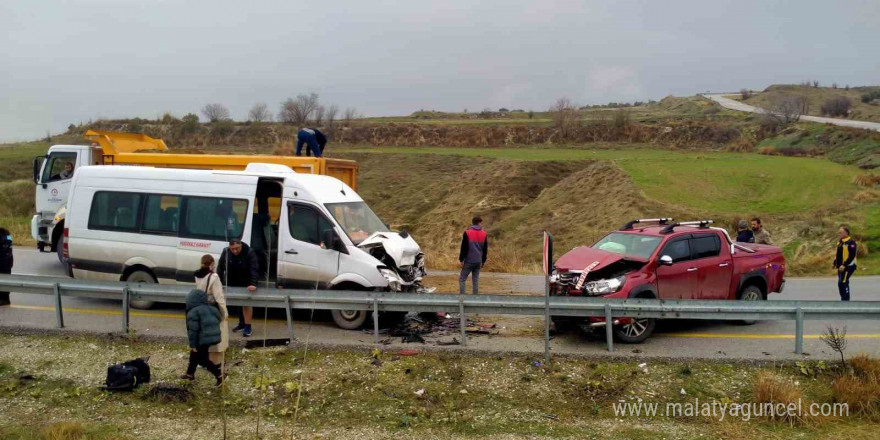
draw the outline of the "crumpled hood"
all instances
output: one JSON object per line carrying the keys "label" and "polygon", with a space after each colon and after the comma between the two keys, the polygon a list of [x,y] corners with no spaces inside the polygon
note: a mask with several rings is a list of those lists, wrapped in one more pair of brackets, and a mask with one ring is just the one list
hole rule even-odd
{"label": "crumpled hood", "polygon": [[[370,236],[357,246],[362,249],[368,249],[379,246],[383,247],[387,255],[391,257],[399,267],[409,266],[415,264],[417,256],[422,253],[419,246],[410,235],[406,233],[386,232],[377,232]],[[401,237],[403,233],[406,237]]]}
{"label": "crumpled hood", "polygon": [[594,272],[625,258],[624,255],[601,250],[586,246],[580,246],[568,252],[558,259],[554,265],[559,272],[582,271],[591,265],[590,271]]}

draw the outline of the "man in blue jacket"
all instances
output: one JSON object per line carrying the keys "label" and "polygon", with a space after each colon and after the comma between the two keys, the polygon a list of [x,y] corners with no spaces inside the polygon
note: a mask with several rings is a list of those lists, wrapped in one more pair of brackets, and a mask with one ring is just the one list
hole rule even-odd
{"label": "man in blue jacket", "polygon": [[304,144],[307,145],[306,153],[309,157],[313,152],[315,157],[322,157],[325,146],[327,142],[327,137],[322,132],[315,128],[301,128],[297,133],[297,137],[296,156],[301,156],[302,148]]}
{"label": "man in blue jacket", "polygon": [[478,283],[480,271],[487,261],[488,249],[488,240],[486,232],[481,225],[483,219],[479,216],[474,216],[472,220],[472,225],[465,230],[462,237],[459,260],[461,269],[459,280],[460,294],[464,295],[466,281],[469,274],[472,274],[473,292],[474,296],[478,294]]}

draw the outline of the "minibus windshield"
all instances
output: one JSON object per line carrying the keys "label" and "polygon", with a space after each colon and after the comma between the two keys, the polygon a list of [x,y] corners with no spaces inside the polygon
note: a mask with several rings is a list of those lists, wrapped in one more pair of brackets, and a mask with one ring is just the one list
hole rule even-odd
{"label": "minibus windshield", "polygon": [[365,202],[346,202],[344,203],[329,203],[325,205],[328,210],[355,245],[359,244],[371,235],[377,232],[389,232],[389,230],[379,217],[373,212]]}

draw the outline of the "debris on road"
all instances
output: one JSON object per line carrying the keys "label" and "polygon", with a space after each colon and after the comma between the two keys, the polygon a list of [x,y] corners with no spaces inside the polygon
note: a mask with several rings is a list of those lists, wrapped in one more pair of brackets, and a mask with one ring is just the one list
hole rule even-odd
{"label": "debris on road", "polygon": [[[402,343],[429,343],[425,338],[438,339],[429,341],[439,346],[450,345],[460,345],[459,341],[453,337],[452,342],[439,340],[443,336],[457,335],[461,328],[460,315],[439,313],[435,314],[416,314],[412,313],[407,315],[403,322],[392,328],[388,332],[389,336],[400,337]],[[466,319],[465,330],[468,335],[482,335],[495,336],[499,334],[496,323],[479,323]]]}

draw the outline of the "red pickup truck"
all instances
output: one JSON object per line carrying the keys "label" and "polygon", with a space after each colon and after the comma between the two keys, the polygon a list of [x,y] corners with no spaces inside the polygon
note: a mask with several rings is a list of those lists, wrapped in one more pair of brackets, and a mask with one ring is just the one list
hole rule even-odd
{"label": "red pickup truck", "polygon": [[[760,301],[766,299],[769,292],[782,292],[784,286],[785,260],[780,247],[732,242],[726,230],[711,227],[711,220],[675,223],[670,219],[635,219],[617,231],[610,233],[593,245],[574,248],[556,261],[550,280],[551,296],[599,296],[609,298],[638,298]],[[613,324],[615,337],[622,342],[639,343],[648,338],[655,329],[656,319],[615,318]],[[606,319],[593,317],[587,319],[555,316],[553,320],[558,332],[577,325],[584,329],[604,328]]]}

